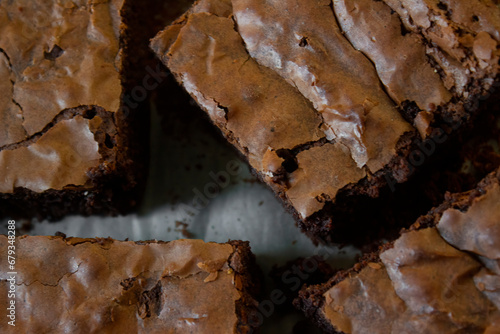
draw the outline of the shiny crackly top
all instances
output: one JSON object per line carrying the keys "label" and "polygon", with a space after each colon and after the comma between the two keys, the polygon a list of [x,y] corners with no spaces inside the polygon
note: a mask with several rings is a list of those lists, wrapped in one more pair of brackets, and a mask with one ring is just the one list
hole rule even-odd
{"label": "shiny crackly top", "polygon": [[[235,250],[228,244],[205,243],[200,240],[179,240],[166,243],[150,243],[140,244],[103,239],[98,240],[73,238],[65,239],[58,237],[21,237],[16,240],[16,332],[38,333],[233,333],[238,320],[235,311],[235,303],[241,296],[234,284],[235,273],[229,266],[228,260]],[[9,302],[7,298],[9,272],[6,261],[0,259],[0,304],[4,310]],[[7,249],[7,237],[0,235],[0,249]],[[8,326],[6,321],[1,321],[0,332],[7,332]]]}
{"label": "shiny crackly top", "polygon": [[[339,190],[380,170],[395,157],[398,142],[405,133],[417,131],[425,138],[431,134],[434,113],[454,102],[452,97],[463,91],[472,70],[497,71],[498,63],[497,40],[491,29],[477,33],[477,29],[470,32],[471,41],[455,46],[461,50],[469,45],[477,51],[468,58],[467,69],[451,56],[441,53],[433,55],[422,35],[408,29],[404,33],[400,17],[391,6],[393,1],[347,0],[199,0],[183,17],[155,37],[151,46],[186,89],[208,113],[213,121],[239,149],[247,155],[252,166],[263,175],[271,186],[284,194],[303,219],[324,208],[325,202],[334,200]],[[414,103],[420,110],[413,125],[404,120],[396,109],[409,102]],[[287,170],[287,185],[275,183],[275,176],[283,174],[283,164],[287,158],[282,151],[289,151],[298,168]],[[435,63],[443,67],[443,75],[439,76]],[[479,14],[488,21],[492,16]]]}
{"label": "shiny crackly top", "polygon": [[437,227],[411,231],[404,234],[394,243],[394,247],[380,254],[381,263],[370,263],[357,274],[352,275],[334,286],[324,294],[325,304],[321,311],[324,316],[336,330],[347,333],[497,333],[500,327],[500,182],[488,186],[485,194],[475,199],[466,212],[451,208],[444,212]]}
{"label": "shiny crackly top", "polygon": [[[119,109],[121,92],[120,70],[121,70],[119,41],[121,20],[120,13],[124,0],[90,1],[34,1],[22,0],[18,1],[1,1],[0,6],[0,87],[3,91],[0,100],[0,174],[5,175],[8,171],[9,176],[0,181],[0,192],[12,192],[14,187],[22,187],[39,192],[51,188],[60,189],[68,185],[83,185],[87,179],[85,173],[90,165],[97,166],[99,160],[96,142],[92,138],[87,122],[76,120],[58,124],[52,123],[60,113],[67,109],[83,106],[98,106],[112,113]],[[82,143],[82,148],[56,143],[66,141],[68,133],[55,128],[64,128],[86,135],[68,140]],[[41,164],[47,172],[37,175],[37,169],[22,168],[28,155],[34,165]],[[61,173],[79,174],[71,180],[59,179]],[[81,164],[77,166],[63,163],[74,159],[75,151]],[[36,148],[42,140],[46,144],[43,154]],[[34,136],[40,134],[39,138],[33,141]]]}

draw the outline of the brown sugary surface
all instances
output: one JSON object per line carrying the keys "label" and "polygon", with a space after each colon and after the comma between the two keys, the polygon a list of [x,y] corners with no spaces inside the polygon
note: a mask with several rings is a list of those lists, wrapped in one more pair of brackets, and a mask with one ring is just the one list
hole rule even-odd
{"label": "brown sugary surface", "polygon": [[[369,330],[374,333],[401,332],[437,332],[448,333],[463,330],[472,333],[483,333],[488,328],[497,328],[500,312],[488,298],[475,284],[476,274],[481,268],[481,264],[466,253],[453,248],[442,239],[435,228],[408,232],[395,242],[394,247],[380,254],[382,262],[375,265],[369,264],[358,274],[341,282],[325,293],[324,315],[338,331],[346,333],[363,333]],[[378,319],[376,324],[372,319]]]}
{"label": "brown sugary surface", "polygon": [[[334,198],[336,193],[346,185],[345,179],[354,182],[363,178],[366,176],[366,172],[362,169],[357,168],[356,163],[351,158],[347,149],[341,145],[336,145],[326,144],[320,147],[314,147],[299,153],[297,156],[297,160],[299,168],[291,175],[290,182],[290,186],[287,192],[288,197],[296,209],[304,219],[310,213],[318,211],[323,207],[325,202]],[[336,170],[336,173],[331,173],[332,170]],[[321,179],[321,184],[316,182]]]}
{"label": "brown sugary surface", "polygon": [[[180,240],[167,243],[149,242],[141,244],[115,241],[110,239],[89,239],[50,237],[22,237],[16,240],[16,297],[16,310],[17,314],[16,331],[24,332],[79,333],[112,333],[123,332],[146,333],[191,333],[235,333],[239,320],[235,304],[243,298],[242,287],[248,285],[236,271],[242,272],[242,268],[230,268],[237,248],[231,244],[204,243],[200,240]],[[9,269],[6,261],[1,261],[0,305],[7,306],[8,275]],[[0,248],[7,249],[7,236],[0,236]],[[9,332],[7,322],[1,322],[0,327],[1,332]]]}
{"label": "brown sugary surface", "polygon": [[436,59],[445,75],[445,82],[449,88],[462,95],[467,97],[467,81],[463,79],[468,76],[485,77],[491,78],[492,68],[494,74],[498,69],[498,55],[497,46],[500,36],[500,13],[496,3],[490,0],[480,1],[471,1],[451,0],[442,2],[435,0],[410,1],[406,0],[385,0],[383,1],[399,14],[406,30],[420,33],[429,41],[437,45],[440,49],[428,48],[428,52]]}
{"label": "brown sugary surface", "polygon": [[488,191],[488,193],[476,200],[466,213],[456,209],[449,209],[444,212],[437,227],[441,235],[447,242],[456,247],[493,260],[500,260],[500,226],[499,222],[500,212],[500,184],[494,184]]}
{"label": "brown sugary surface", "polygon": [[451,99],[452,95],[445,87],[438,74],[428,62],[425,45],[417,34],[409,33],[402,35],[401,30],[401,22],[399,16],[388,6],[381,1],[377,2],[370,0],[340,0],[333,3],[340,25],[355,48],[362,51],[374,62],[380,79],[386,87],[389,94],[399,105],[406,100],[414,101],[421,110],[435,112],[437,107],[446,103]]}
{"label": "brown sugary surface", "polygon": [[95,140],[92,130],[96,130],[97,126],[92,127],[92,124],[103,122],[100,118],[96,117],[91,121],[80,116],[59,122],[38,140],[27,147],[20,147],[16,149],[0,151],[0,173],[4,179],[0,186],[0,193],[12,193],[15,187],[24,187],[33,191],[40,192],[50,189],[62,189],[68,185],[84,185],[87,181],[86,172],[100,163],[99,146]]}
{"label": "brown sugary surface", "polygon": [[329,7],[331,0],[294,0],[269,3],[264,1],[242,0],[233,0],[233,9],[238,29],[251,56],[261,65],[273,69],[289,83],[297,88],[313,105],[320,114],[325,125],[325,133],[328,139],[333,139],[346,147],[359,168],[366,165],[373,173],[388,163],[394,154],[396,145],[402,134],[413,129],[400,116],[391,100],[383,90],[379,83],[379,79],[370,61],[360,52],[356,51],[343,35],[333,12]]}
{"label": "brown sugary surface", "polygon": [[[120,75],[121,65],[120,31],[122,22],[119,14],[124,0],[92,1],[23,1],[1,2],[0,7],[0,85],[3,93],[0,99],[0,168],[6,176],[1,182],[0,192],[11,193],[14,187],[25,188],[39,193],[51,188],[59,190],[66,186],[82,186],[89,180],[87,173],[91,168],[99,167],[98,142],[93,138],[97,129],[89,130],[88,121],[65,120],[60,124],[55,124],[55,120],[67,110],[87,106],[99,107],[111,113],[117,112],[120,106],[122,90]],[[61,127],[75,132],[75,137],[68,140],[68,131],[60,131]],[[44,166],[41,173],[34,165]],[[73,173],[75,177],[65,177]]]}
{"label": "brown sugary surface", "polygon": [[[332,289],[325,294],[326,305],[322,313],[327,321],[331,322],[336,330],[348,333],[359,332],[367,328],[377,328],[374,330],[390,334],[392,325],[390,319],[404,312],[405,308],[403,301],[397,297],[386,271],[368,266],[357,275],[351,279],[347,279],[339,283],[336,289]],[[359,321],[354,322],[351,318],[357,312]],[[378,314],[383,309],[382,315]],[[383,296],[379,295],[383,292]]]}
{"label": "brown sugary surface", "polygon": [[[0,9],[1,20],[0,27],[1,34],[0,45],[4,55],[9,59],[13,82],[12,103],[17,103],[20,107],[23,120],[23,126],[28,137],[40,131],[62,110],[83,105],[98,105],[109,111],[118,111],[121,91],[120,79],[119,42],[121,20],[119,15],[124,0],[91,2],[85,1],[50,1],[36,2],[24,0],[13,2],[2,2]],[[0,147],[8,143],[2,142]]]}
{"label": "brown sugary surface", "polygon": [[[496,3],[490,0],[480,1],[472,1],[450,0],[441,2],[437,0],[422,0],[418,1],[402,0],[383,0],[400,15],[405,26],[413,30],[420,30],[424,35],[450,55],[458,60],[463,61],[462,57],[467,57],[469,67],[478,70],[484,66],[494,64],[494,55],[480,52],[490,48],[481,41],[484,32],[495,40],[500,41],[500,16]],[[463,46],[473,47],[473,54],[465,54]],[[456,29],[462,29],[462,36],[457,36]]]}
{"label": "brown sugary surface", "polygon": [[[252,60],[248,58],[240,37],[233,29],[234,24],[232,19],[199,13],[191,16],[185,28],[181,31],[179,40],[172,45],[171,52],[179,56],[171,59],[170,66],[175,72],[180,74],[187,90],[198,97],[198,101],[204,106],[216,123],[225,128],[226,132],[233,133],[239,146],[248,149],[249,161],[262,172],[263,168],[261,161],[268,148],[282,148],[291,149],[305,142],[318,141],[322,135],[318,128],[321,124],[314,111],[300,95],[296,94],[293,88],[282,82],[278,76],[269,70],[262,69]],[[234,76],[235,84],[232,91],[223,85],[213,85],[215,78]],[[192,43],[184,43],[188,39]],[[206,44],[207,48],[199,47]],[[283,113],[286,108],[289,112]],[[227,113],[223,108],[228,108]],[[236,89],[239,93],[235,94]]]}

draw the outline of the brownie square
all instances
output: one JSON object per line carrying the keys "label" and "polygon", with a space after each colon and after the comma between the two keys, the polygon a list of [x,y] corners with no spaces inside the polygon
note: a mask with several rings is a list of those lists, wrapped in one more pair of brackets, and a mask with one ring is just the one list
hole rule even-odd
{"label": "brownie square", "polygon": [[363,220],[352,211],[364,212],[364,205],[398,183],[403,183],[436,152],[436,148],[477,115],[478,103],[494,89],[498,78],[500,9],[491,1],[456,1],[444,6],[421,0],[416,2],[363,0],[345,1],[288,1],[270,2],[255,0],[200,0],[188,12],[154,38],[151,47],[185,89],[207,113],[211,120],[248,161],[254,171],[277,195],[294,215],[302,230],[316,242],[346,242],[356,234],[378,229],[370,223],[370,212],[366,211]]}
{"label": "brownie square", "polygon": [[304,287],[294,303],[328,333],[449,333],[453,332],[476,333],[496,332],[500,326],[500,207],[500,169],[486,177],[476,189],[465,193],[449,194],[444,203],[423,216],[408,230],[404,230],[396,241],[385,244],[379,251],[365,255],[353,268],[337,272],[327,283]]}
{"label": "brownie square", "polygon": [[[9,305],[8,291],[12,282],[7,279],[15,277],[16,332],[57,333],[77,332],[86,333],[251,333],[258,325],[250,318],[255,312],[256,298],[260,288],[260,272],[247,242],[233,241],[224,244],[206,243],[200,240],[179,240],[168,242],[149,241],[145,242],[119,241],[109,239],[91,239],[35,236],[23,236],[15,241],[16,255],[15,274],[11,274],[6,261],[0,263],[0,304],[5,310]],[[9,239],[5,236],[0,236],[0,249],[7,249]],[[7,321],[1,321],[0,329],[3,334],[11,328]]]}
{"label": "brownie square", "polygon": [[[147,89],[143,82],[152,59],[148,52],[135,52],[134,48],[147,47],[149,29],[139,30],[143,16],[151,15],[150,7],[142,8],[134,1],[22,1],[0,3],[0,86],[3,92],[0,101],[0,216],[58,219],[67,214],[115,214],[128,212],[138,205],[144,187],[148,161],[148,128]],[[154,82],[150,74],[148,83]],[[145,6],[155,1],[146,1]]]}

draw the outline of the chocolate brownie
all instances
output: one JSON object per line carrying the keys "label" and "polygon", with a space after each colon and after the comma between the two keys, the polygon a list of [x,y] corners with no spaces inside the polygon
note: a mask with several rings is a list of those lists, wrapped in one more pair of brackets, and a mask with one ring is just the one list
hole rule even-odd
{"label": "chocolate brownie", "polygon": [[438,145],[455,130],[470,122],[477,113],[479,99],[492,90],[498,77],[500,9],[490,1],[454,1],[445,9],[422,0],[411,2],[429,16],[428,21],[413,19],[408,10],[397,8],[394,1],[357,0],[350,1],[294,0],[268,2],[261,0],[200,0],[186,13],[152,40],[151,47],[231,143],[246,157],[256,174],[270,186],[296,218],[301,228],[316,242],[343,242],[351,236],[348,210],[358,203],[379,196],[384,186],[407,181],[414,169],[424,164],[429,143]]}
{"label": "chocolate brownie", "polygon": [[500,326],[500,169],[486,177],[474,191],[449,195],[444,203],[423,216],[394,242],[388,243],[375,253],[368,254],[350,270],[339,272],[325,284],[303,288],[294,303],[329,333],[496,333]]}
{"label": "chocolate brownie", "polygon": [[153,66],[147,70],[146,65],[154,60],[151,54],[135,50],[147,47],[150,36],[146,35],[141,22],[153,12],[148,6],[159,1],[149,0],[143,3],[147,8],[140,8],[136,1],[129,0],[83,1],[22,1],[0,3],[0,86],[3,92],[0,100],[0,216],[58,219],[68,213],[88,215],[125,213],[134,208],[140,200],[145,182],[148,160],[148,129],[147,90],[156,85]]}
{"label": "chocolate brownie", "polygon": [[[8,292],[10,284],[15,283],[16,326],[11,328],[5,320],[0,323],[0,331],[8,334],[12,328],[15,332],[58,333],[76,332],[81,333],[171,333],[249,333],[255,330],[248,318],[257,303],[254,299],[259,292],[259,270],[256,266],[254,257],[247,242],[231,241],[225,244],[207,243],[200,240],[180,240],[168,242],[151,241],[147,242],[116,241],[111,239],[90,239],[36,236],[18,238],[15,243],[16,247],[15,282],[9,280],[11,271],[6,261],[0,262],[0,304],[5,311],[9,305]],[[8,240],[6,236],[0,236],[0,249],[7,250]]]}

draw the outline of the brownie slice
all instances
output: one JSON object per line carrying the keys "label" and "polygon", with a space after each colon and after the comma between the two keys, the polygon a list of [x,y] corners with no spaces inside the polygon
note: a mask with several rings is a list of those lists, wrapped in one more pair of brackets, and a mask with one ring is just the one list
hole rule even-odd
{"label": "brownie slice", "polygon": [[[441,12],[443,25],[448,24],[447,32],[458,41],[452,47],[459,53],[451,54],[422,29],[405,26],[403,17],[386,2],[370,0],[340,1],[308,1],[290,0],[273,3],[257,0],[204,0],[196,2],[188,12],[152,40],[151,47],[184,87],[205,111],[227,139],[246,157],[256,174],[271,187],[297,219],[301,228],[316,242],[342,242],[350,238],[352,223],[347,212],[358,203],[379,196],[384,187],[407,181],[415,169],[422,166],[438,145],[447,139],[453,131],[470,122],[478,110],[477,101],[493,89],[498,76],[498,28],[500,9],[488,1],[472,1],[482,25],[467,25],[460,19]],[[426,7],[428,2],[421,0],[419,7]]]}
{"label": "brownie slice", "polygon": [[58,219],[68,213],[85,215],[126,213],[136,207],[141,198],[147,173],[149,116],[147,98],[148,92],[156,83],[158,76],[153,65],[153,56],[134,49],[147,46],[150,35],[144,33],[150,29],[142,29],[144,18],[154,12],[154,0],[143,1],[144,9],[134,0],[80,1],[21,1],[0,3],[0,86],[3,92],[0,103],[0,216]]}
{"label": "brownie slice", "polygon": [[[5,310],[9,305],[8,295],[10,272],[15,271],[16,332],[59,333],[75,332],[88,333],[165,333],[170,332],[189,333],[251,333],[256,324],[250,325],[249,317],[257,303],[254,299],[259,292],[259,271],[248,242],[232,241],[225,244],[207,243],[200,240],[179,240],[168,242],[149,241],[145,242],[117,241],[110,239],[90,239],[36,236],[16,238],[16,262],[14,270],[9,269],[6,261],[0,262],[0,304]],[[7,250],[8,240],[6,236],[0,236],[0,249]],[[5,320],[0,323],[0,332],[7,333],[10,327]]]}
{"label": "brownie slice", "polygon": [[294,303],[328,333],[496,333],[500,326],[500,169],[484,179],[476,189],[468,192],[449,195],[444,203],[423,216],[409,229],[403,231],[399,239],[384,246],[377,252],[366,255],[352,269],[339,272],[325,284],[306,287],[301,291]]}

